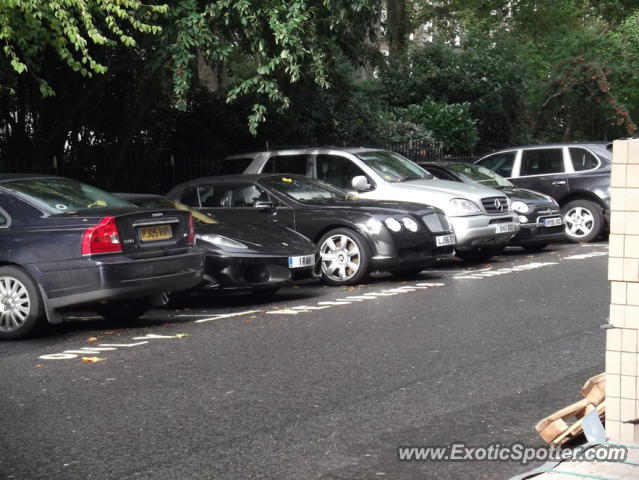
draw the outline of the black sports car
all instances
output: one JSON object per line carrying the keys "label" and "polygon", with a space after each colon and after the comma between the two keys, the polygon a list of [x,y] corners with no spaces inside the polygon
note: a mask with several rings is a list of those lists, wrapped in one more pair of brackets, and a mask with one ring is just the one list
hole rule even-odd
{"label": "black sports car", "polygon": [[164,208],[144,210],[91,186],[67,178],[35,175],[3,174],[0,178],[0,289],[0,339],[17,339],[26,336],[45,317],[51,324],[64,320],[64,312],[71,309],[93,307],[105,317],[119,321],[139,318],[148,308],[152,297],[160,297],[165,291],[191,288],[202,280],[203,252],[194,248],[195,232],[191,215],[187,212]]}
{"label": "black sports car", "polygon": [[564,226],[559,206],[553,198],[538,192],[514,186],[510,181],[496,173],[482,166],[457,162],[440,162],[434,163],[428,162],[419,164],[439,179],[469,183],[475,183],[499,189],[505,193],[510,199],[513,211],[517,214],[521,228],[518,234],[510,241],[509,245],[520,246],[529,251],[540,251],[549,244],[561,242],[565,240]]}
{"label": "black sports car", "polygon": [[180,184],[170,191],[168,196],[213,215],[235,226],[250,222],[273,223],[294,229],[316,242],[320,247],[323,278],[329,283],[340,285],[361,282],[374,269],[406,272],[420,271],[438,258],[452,255],[456,239],[442,210],[419,204],[362,200],[321,181],[297,175],[252,174],[203,178]]}
{"label": "black sports car", "polygon": [[319,258],[316,246],[307,238],[293,230],[275,225],[249,223],[234,227],[218,222],[209,216],[174,200],[158,195],[132,194],[117,194],[115,195],[143,208],[174,208],[191,211],[195,222],[197,245],[205,250],[205,276],[199,289],[210,292],[239,292],[250,291],[265,295],[274,293],[280,288],[287,285],[317,281],[321,278]]}

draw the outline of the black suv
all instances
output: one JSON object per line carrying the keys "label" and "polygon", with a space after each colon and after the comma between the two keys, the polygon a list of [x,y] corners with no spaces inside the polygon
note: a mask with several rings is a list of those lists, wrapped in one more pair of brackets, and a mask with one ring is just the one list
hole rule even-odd
{"label": "black suv", "polygon": [[566,143],[515,147],[501,150],[481,158],[475,163],[494,171],[507,178],[517,186],[544,193],[554,198],[560,204],[566,227],[566,236],[574,242],[587,242],[593,240],[603,234],[609,222],[610,214],[610,181],[612,156],[610,143]]}

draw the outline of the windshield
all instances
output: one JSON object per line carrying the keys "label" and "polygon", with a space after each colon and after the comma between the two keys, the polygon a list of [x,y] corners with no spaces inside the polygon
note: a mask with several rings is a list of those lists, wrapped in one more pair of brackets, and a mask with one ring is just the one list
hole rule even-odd
{"label": "windshield", "polygon": [[355,200],[357,197],[321,181],[307,178],[280,176],[263,178],[260,182],[261,184],[295,200],[304,203],[308,203],[325,201],[348,200]]}
{"label": "windshield", "polygon": [[190,212],[195,220],[198,222],[206,224],[214,224],[218,223],[217,221],[207,215],[192,208],[180,202],[162,197],[141,197],[137,198],[132,198],[130,201],[136,205],[143,208],[159,208],[163,209],[165,208],[176,209]]}
{"label": "windshield", "polygon": [[82,210],[119,207],[132,207],[132,204],[95,187],[67,178],[46,177],[42,178],[36,178],[6,181],[1,183],[3,187],[52,214],[67,213],[74,213]]}
{"label": "windshield", "polygon": [[388,151],[374,151],[370,152],[359,153],[358,157],[366,163],[366,165],[372,169],[385,180],[392,183],[397,183],[410,180],[423,179],[435,179],[432,175],[408,159],[396,153]]}
{"label": "windshield", "polygon": [[514,185],[511,182],[497,173],[482,166],[470,164],[458,163],[452,163],[447,165],[449,169],[468,180],[477,183],[490,187],[510,187]]}

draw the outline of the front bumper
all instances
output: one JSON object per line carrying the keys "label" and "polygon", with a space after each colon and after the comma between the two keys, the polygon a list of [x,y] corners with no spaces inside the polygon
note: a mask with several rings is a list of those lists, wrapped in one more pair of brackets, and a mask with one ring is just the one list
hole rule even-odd
{"label": "front bumper", "polygon": [[510,241],[509,245],[526,245],[543,244],[560,243],[565,240],[565,227],[564,225],[553,227],[540,227],[535,224],[522,224],[519,233]]}
{"label": "front bumper", "polygon": [[[454,229],[457,240],[456,248],[461,250],[487,246],[497,246],[506,244],[519,232],[520,228],[519,223],[513,218],[512,214],[497,216],[479,215],[460,217],[448,217]],[[514,232],[497,233],[497,224],[514,223]]]}
{"label": "front bumper", "polygon": [[64,308],[89,305],[109,300],[141,297],[158,295],[166,291],[177,291],[189,289],[201,282],[203,270],[203,255],[199,249],[192,249],[186,253],[175,255],[142,259],[134,259],[121,255],[111,255],[67,261],[49,262],[28,265],[27,268],[39,284],[47,312],[50,318],[53,311]]}
{"label": "front bumper", "polygon": [[232,292],[265,290],[300,284],[317,282],[321,277],[321,264],[318,252],[305,254],[315,256],[315,265],[307,267],[295,268],[288,268],[288,256],[230,256],[207,253],[205,259],[205,280],[199,285],[199,289],[209,292]]}

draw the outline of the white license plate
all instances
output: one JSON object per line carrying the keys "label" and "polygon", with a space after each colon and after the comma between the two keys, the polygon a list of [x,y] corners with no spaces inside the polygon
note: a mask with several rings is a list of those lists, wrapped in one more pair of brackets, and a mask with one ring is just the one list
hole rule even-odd
{"label": "white license plate", "polygon": [[315,259],[314,255],[306,255],[308,256],[303,256],[289,257],[288,264],[289,268],[299,268],[311,266],[315,265]]}
{"label": "white license plate", "polygon": [[515,224],[513,223],[500,223],[495,225],[496,229],[496,234],[506,233],[515,231]]}
{"label": "white license plate", "polygon": [[557,218],[552,218],[544,219],[543,222],[543,226],[545,227],[549,227],[560,226],[564,223],[561,217],[555,217]]}
{"label": "white license plate", "polygon": [[454,235],[444,235],[440,236],[436,236],[436,246],[442,246],[453,245],[456,243],[456,239]]}

